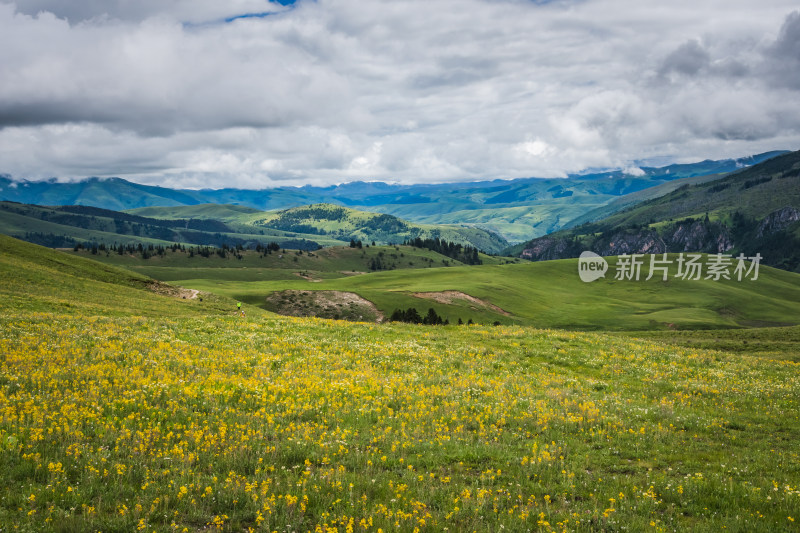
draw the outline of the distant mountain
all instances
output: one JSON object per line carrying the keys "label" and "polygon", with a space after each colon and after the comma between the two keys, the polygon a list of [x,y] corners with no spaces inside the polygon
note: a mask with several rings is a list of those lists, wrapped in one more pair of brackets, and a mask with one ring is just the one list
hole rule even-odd
{"label": "distant mountain", "polygon": [[[605,218],[532,240],[509,250],[515,255],[534,260],[545,260],[576,257],[586,249],[602,255],[675,252],[744,253],[749,256],[761,253],[764,264],[794,271],[800,271],[800,150],[779,156],[713,181],[683,183],[663,196],[642,202]],[[623,196],[618,202],[624,205],[626,201]]]}
{"label": "distant mountain", "polygon": [[763,161],[786,152],[770,152],[744,158],[671,165],[659,168],[643,167],[632,174],[618,171],[573,175],[565,179],[548,179],[532,178],[444,184],[396,185],[378,182],[357,182],[327,187],[283,187],[261,190],[228,189],[210,190],[179,190],[135,184],[119,178],[102,179],[94,178],[76,183],[14,181],[8,176],[0,176],[0,199],[39,205],[87,205],[120,211],[149,206],[173,206],[207,204],[235,204],[263,210],[284,209],[312,204],[329,203],[366,211],[390,214],[416,223],[469,225],[499,234],[511,242],[520,242],[564,228],[594,210],[605,208],[604,215],[626,206],[614,203],[620,197],[685,178],[725,174]]}
{"label": "distant mountain", "polygon": [[248,207],[212,204],[186,206],[142,208],[131,212],[121,212],[88,206],[49,207],[0,201],[0,233],[51,247],[72,247],[78,244],[158,245],[165,246],[177,243],[196,245],[253,247],[274,242],[285,248],[316,249],[320,246],[348,245],[351,240],[357,241],[398,244],[411,239],[439,239],[476,248],[491,253],[497,253],[509,245],[502,237],[482,229],[456,226],[414,224],[390,215],[363,212],[330,204],[321,204],[272,212],[267,212]]}

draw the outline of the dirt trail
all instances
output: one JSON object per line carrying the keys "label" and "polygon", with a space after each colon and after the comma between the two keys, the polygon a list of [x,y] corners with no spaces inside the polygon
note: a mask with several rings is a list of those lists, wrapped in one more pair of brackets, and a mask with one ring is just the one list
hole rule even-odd
{"label": "dirt trail", "polygon": [[151,291],[156,293],[162,295],[185,299],[193,299],[197,298],[200,292],[199,290],[172,286],[161,282],[152,282],[147,285],[147,288]]}

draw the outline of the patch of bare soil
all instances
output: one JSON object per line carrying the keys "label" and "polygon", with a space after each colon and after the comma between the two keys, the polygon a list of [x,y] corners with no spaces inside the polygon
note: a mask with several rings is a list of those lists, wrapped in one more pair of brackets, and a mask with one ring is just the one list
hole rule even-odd
{"label": "patch of bare soil", "polygon": [[184,299],[192,299],[197,298],[199,291],[194,289],[186,289],[181,287],[177,287],[160,282],[152,282],[147,285],[148,290],[161,295]]}
{"label": "patch of bare soil", "polygon": [[372,302],[354,293],[341,291],[311,291],[285,290],[270,294],[266,299],[267,308],[271,311],[284,315],[293,316],[310,316],[325,318],[358,321],[380,322],[384,319],[383,315]]}
{"label": "patch of bare soil", "polygon": [[447,304],[453,304],[457,300],[464,300],[476,306],[491,310],[505,316],[511,316],[511,314],[503,309],[489,302],[459,291],[443,291],[439,292],[419,292],[412,295],[418,298],[433,300],[440,303]]}

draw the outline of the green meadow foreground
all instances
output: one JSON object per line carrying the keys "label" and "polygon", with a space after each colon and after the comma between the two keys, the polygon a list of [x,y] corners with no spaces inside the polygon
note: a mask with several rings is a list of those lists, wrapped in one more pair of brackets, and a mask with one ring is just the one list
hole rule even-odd
{"label": "green meadow foreground", "polygon": [[[0,484],[0,531],[500,531],[797,531],[800,512],[800,367],[790,359],[709,350],[648,339],[517,326],[425,326],[356,323],[276,316],[247,305],[247,318],[234,316],[234,300],[202,293],[197,299],[134,273],[0,237]],[[797,327],[771,329],[786,333],[784,350],[796,350]]]}

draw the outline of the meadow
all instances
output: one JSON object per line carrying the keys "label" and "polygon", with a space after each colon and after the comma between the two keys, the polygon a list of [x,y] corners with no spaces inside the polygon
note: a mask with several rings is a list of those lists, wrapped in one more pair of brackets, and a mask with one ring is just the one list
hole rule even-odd
{"label": "meadow", "polygon": [[[188,258],[186,253],[168,251],[164,257],[144,260],[137,256],[112,254],[93,256],[81,251],[82,257],[94,257],[176,285],[198,289],[229,297],[265,309],[267,296],[280,291],[335,291],[352,292],[370,301],[387,317],[396,309],[416,308],[423,314],[430,308],[453,323],[472,320],[476,323],[514,325],[577,330],[626,331],[721,329],[800,325],[800,275],[761,265],[758,280],[714,279],[686,280],[676,278],[676,254],[671,254],[670,279],[663,282],[660,275],[648,281],[646,267],[639,280],[615,280],[614,257],[605,278],[588,284],[579,280],[577,259],[537,262],[482,255],[483,265],[467,266],[436,253],[408,246],[377,246],[360,250],[343,247],[328,248],[311,253],[293,251],[262,256],[252,251],[242,251],[241,258]],[[437,298],[438,294],[447,291],[465,293],[483,302],[461,298]],[[369,272],[369,263],[379,257],[388,270]]]}
{"label": "meadow", "polygon": [[247,305],[247,317],[235,316],[235,301],[201,292],[202,301],[148,288],[141,277],[118,268],[2,238],[5,252],[0,255],[0,478],[0,528],[4,531],[668,531],[796,531],[800,513],[800,376],[796,361],[716,351],[618,335],[513,326],[425,326],[357,323],[277,316]]}
{"label": "meadow", "polygon": [[2,317],[2,366],[0,479],[5,487],[0,516],[8,531],[194,531],[206,528],[227,531],[498,531],[647,531],[791,531],[800,517],[800,461],[798,456],[800,380],[796,363],[737,356],[593,334],[511,327],[375,325],[274,317],[97,317],[35,314]]}

